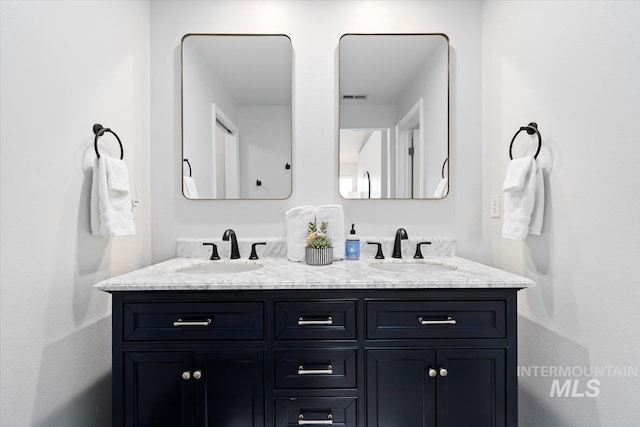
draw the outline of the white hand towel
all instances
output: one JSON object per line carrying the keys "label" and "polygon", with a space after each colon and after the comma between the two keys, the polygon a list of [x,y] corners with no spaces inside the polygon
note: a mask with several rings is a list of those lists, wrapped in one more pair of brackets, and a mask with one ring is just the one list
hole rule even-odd
{"label": "white hand towel", "polygon": [[107,185],[110,192],[130,193],[128,169],[124,161],[109,157],[106,157],[104,164],[106,166],[107,178]]}
{"label": "white hand towel", "polygon": [[534,205],[530,223],[529,234],[534,235],[540,235],[542,230],[544,211],[544,202],[545,194],[543,168],[538,166],[536,175],[535,196]]}
{"label": "white hand towel", "polygon": [[195,199],[199,198],[196,185],[195,180],[191,177],[187,176],[183,176],[183,194],[189,199]]}
{"label": "white hand towel", "polygon": [[93,165],[92,172],[92,183],[90,199],[90,219],[91,231],[93,235],[101,235],[100,230],[100,213],[98,189],[98,173],[99,175],[98,166],[98,162],[97,158]]}
{"label": "white hand towel", "polygon": [[438,184],[432,196],[434,198],[442,198],[446,196],[448,192],[448,178],[442,178]]}
{"label": "white hand towel", "polygon": [[327,235],[331,239],[333,247],[333,252],[334,260],[344,259],[345,255],[345,228],[343,207],[340,205],[322,205],[315,208],[315,215],[318,226],[325,221],[329,221]]}
{"label": "white hand towel", "polygon": [[503,187],[505,193],[504,200],[504,220],[502,228],[502,233],[503,237],[516,240],[524,240],[529,232],[531,217],[536,199],[537,167],[535,160],[532,156],[528,156],[515,159],[509,163]]}
{"label": "white hand towel", "polygon": [[285,213],[287,248],[287,258],[291,261],[300,262],[305,260],[306,239],[308,234],[308,229],[309,223],[315,220],[314,210],[313,206],[302,206],[289,209]]}
{"label": "white hand towel", "polygon": [[120,236],[135,235],[136,231],[132,213],[132,205],[129,188],[128,172],[125,163],[121,160],[106,156],[101,156],[94,167],[93,175],[91,201],[91,226],[93,234],[105,236]]}

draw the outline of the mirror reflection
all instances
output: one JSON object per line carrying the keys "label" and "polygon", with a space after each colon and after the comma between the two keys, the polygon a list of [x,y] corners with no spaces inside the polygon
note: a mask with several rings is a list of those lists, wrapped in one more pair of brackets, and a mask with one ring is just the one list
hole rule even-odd
{"label": "mirror reflection", "polygon": [[443,198],[448,194],[449,104],[449,40],[445,34],[345,34],[339,42],[339,89],[340,101],[339,124],[339,190],[342,197],[350,199],[405,199]]}
{"label": "mirror reflection", "polygon": [[182,174],[183,194],[189,199],[285,199],[290,196],[292,187],[291,159],[292,153],[292,46],[289,38],[283,35],[186,34],[182,40]]}

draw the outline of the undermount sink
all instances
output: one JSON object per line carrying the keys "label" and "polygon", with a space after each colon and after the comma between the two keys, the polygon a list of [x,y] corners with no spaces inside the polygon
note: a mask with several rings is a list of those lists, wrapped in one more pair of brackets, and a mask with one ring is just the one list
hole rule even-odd
{"label": "undermount sink", "polygon": [[198,264],[182,268],[175,270],[179,273],[194,274],[220,274],[239,273],[251,271],[259,269],[263,267],[263,265],[259,263],[250,261],[246,262],[242,261],[235,262],[215,261],[210,261],[210,262]]}
{"label": "undermount sink", "polygon": [[447,263],[430,260],[419,259],[413,260],[399,260],[393,260],[377,261],[369,263],[369,267],[383,271],[394,272],[420,273],[452,271],[457,269],[457,265],[447,264]]}

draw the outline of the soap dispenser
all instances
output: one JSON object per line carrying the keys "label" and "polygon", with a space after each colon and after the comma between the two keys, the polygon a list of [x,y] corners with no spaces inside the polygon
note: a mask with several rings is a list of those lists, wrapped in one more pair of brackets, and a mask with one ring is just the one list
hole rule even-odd
{"label": "soap dispenser", "polygon": [[358,260],[360,256],[360,240],[356,235],[356,231],[353,223],[349,235],[346,239],[345,248],[345,258],[348,260]]}

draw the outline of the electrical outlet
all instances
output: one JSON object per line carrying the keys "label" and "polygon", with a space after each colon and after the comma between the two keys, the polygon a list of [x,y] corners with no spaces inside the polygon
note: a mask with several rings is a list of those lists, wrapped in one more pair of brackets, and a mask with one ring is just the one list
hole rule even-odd
{"label": "electrical outlet", "polygon": [[490,210],[490,214],[491,218],[500,218],[500,195],[498,194],[493,194],[491,198]]}

